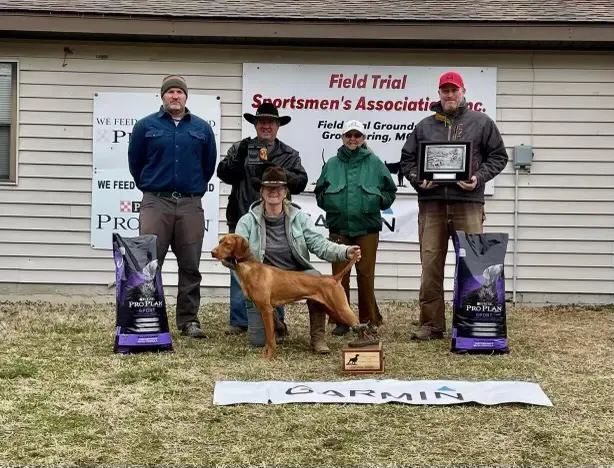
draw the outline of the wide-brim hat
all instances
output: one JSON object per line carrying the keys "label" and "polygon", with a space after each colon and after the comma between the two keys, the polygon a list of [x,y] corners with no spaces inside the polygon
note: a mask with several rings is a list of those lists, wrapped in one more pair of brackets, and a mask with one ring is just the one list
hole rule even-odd
{"label": "wide-brim hat", "polygon": [[261,179],[253,178],[252,179],[254,187],[258,190],[262,187],[274,187],[287,186],[288,181],[287,178],[286,171],[282,168],[278,166],[271,166],[264,170]]}
{"label": "wide-brim hat", "polygon": [[274,104],[266,102],[260,105],[257,110],[256,114],[244,113],[244,118],[250,123],[255,125],[258,118],[270,118],[274,119],[278,121],[280,126],[283,126],[287,124],[291,121],[291,117],[287,116],[280,116],[277,108]]}

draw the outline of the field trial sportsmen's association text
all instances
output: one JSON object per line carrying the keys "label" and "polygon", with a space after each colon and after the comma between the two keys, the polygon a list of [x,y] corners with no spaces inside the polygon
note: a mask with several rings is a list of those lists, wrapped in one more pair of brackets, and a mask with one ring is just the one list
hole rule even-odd
{"label": "field trial sportsmen's association text", "polygon": [[[344,94],[338,99],[324,99],[292,96],[288,97],[268,97],[258,93],[253,95],[251,107],[255,109],[265,102],[273,103],[278,109],[314,110],[377,111],[391,111],[402,112],[429,111],[436,101],[427,96],[416,99],[406,96],[402,99],[371,99],[367,96],[360,96],[355,102],[351,99],[347,99]],[[328,88],[333,89],[365,89],[369,88],[377,90],[405,90],[408,84],[407,74],[400,77],[367,74],[361,75],[355,74],[349,78],[341,74],[331,74],[329,79]],[[471,101],[467,103],[469,109],[482,112],[487,112],[481,101]]]}

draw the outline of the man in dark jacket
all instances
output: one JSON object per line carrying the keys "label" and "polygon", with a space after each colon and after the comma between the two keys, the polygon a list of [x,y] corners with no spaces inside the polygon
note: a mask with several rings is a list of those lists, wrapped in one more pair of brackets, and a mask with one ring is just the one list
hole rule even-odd
{"label": "man in dark jacket", "polygon": [[202,198],[215,171],[217,148],[213,131],[208,123],[190,112],[186,107],[188,92],[187,84],[182,76],[172,75],[164,79],[161,86],[162,105],[158,111],[139,120],[134,126],[129,143],[128,154],[129,169],[137,187],[143,192],[140,214],[140,234],[157,234],[157,254],[159,267],[162,268],[169,246],[175,254],[178,267],[178,288],[176,310],[176,322],[183,335],[198,338],[205,338],[197,315],[199,311],[201,274],[199,270],[205,226]]}
{"label": "man in dark jacket", "polygon": [[[446,328],[443,284],[445,262],[449,239],[456,230],[472,233],[482,233],[484,218],[484,194],[485,184],[499,174],[506,166],[508,157],[503,140],[493,120],[486,114],[468,109],[465,97],[465,89],[462,77],[457,72],[446,72],[439,78],[439,101],[430,108],[436,113],[420,121],[403,146],[401,158],[401,171],[417,192],[419,208],[418,225],[422,271],[419,299],[420,305],[420,327],[412,334],[411,339],[420,340],[441,339]],[[438,185],[430,181],[418,181],[418,165],[420,141],[447,141],[451,140],[472,140],[473,152],[472,157],[473,175],[469,181]]]}
{"label": "man in dark jacket", "polygon": [[[265,169],[272,166],[279,166],[285,170],[287,178],[287,188],[290,194],[298,194],[305,190],[308,180],[307,173],[302,165],[298,152],[278,139],[277,134],[280,127],[290,123],[290,116],[280,116],[277,108],[272,103],[264,103],[258,107],[255,115],[246,112],[243,117],[256,128],[257,138],[249,137],[237,142],[227,151],[227,156],[218,164],[217,173],[220,180],[232,186],[226,211],[226,215],[229,232],[233,233],[240,218],[249,211],[249,206],[261,197],[257,186]],[[247,331],[248,322],[244,296],[233,275],[231,275],[230,296],[230,313],[228,334],[239,334]],[[279,308],[280,318],[283,323],[283,308]]]}

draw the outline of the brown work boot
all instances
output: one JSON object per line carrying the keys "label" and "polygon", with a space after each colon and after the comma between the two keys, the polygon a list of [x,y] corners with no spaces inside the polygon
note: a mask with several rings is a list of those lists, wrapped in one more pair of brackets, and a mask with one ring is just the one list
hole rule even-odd
{"label": "brown work boot", "polygon": [[308,303],[310,326],[310,345],[313,352],[317,354],[330,354],[330,349],[327,345],[325,340],[326,320],[326,312],[320,308],[318,304],[314,303],[313,301],[309,301]]}
{"label": "brown work boot", "polygon": [[281,338],[285,338],[289,336],[288,328],[284,321],[283,322],[279,321],[275,326],[275,332],[277,336]]}
{"label": "brown work boot", "polygon": [[426,327],[421,327],[411,334],[410,340],[422,341],[426,341],[439,339],[443,339],[443,332]]}

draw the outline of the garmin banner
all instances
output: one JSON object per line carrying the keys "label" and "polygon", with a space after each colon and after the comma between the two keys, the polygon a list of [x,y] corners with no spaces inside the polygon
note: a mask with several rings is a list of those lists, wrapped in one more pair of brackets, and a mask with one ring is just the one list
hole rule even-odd
{"label": "garmin banner", "polygon": [[511,403],[517,403],[542,406],[554,406],[538,384],[529,382],[509,381],[490,381],[472,382],[466,381],[432,380],[409,381],[368,379],[331,382],[305,382],[271,381],[250,382],[240,381],[219,381],[215,384],[213,400],[214,405],[252,404],[324,403],[349,404],[373,404],[396,403],[415,405],[454,405],[466,403],[476,403],[484,405],[495,405]]}
{"label": "garmin banner", "polygon": [[[112,233],[116,232],[123,237],[137,236],[139,232],[139,214],[143,193],[136,188],[128,167],[128,145],[133,126],[140,119],[159,110],[161,103],[160,95],[153,93],[95,93],[94,98],[93,127],[93,164],[92,187],[91,232],[91,248],[96,249],[112,249]],[[208,190],[202,199],[205,219],[205,234],[203,244],[203,251],[209,251],[218,244],[219,211],[219,179],[214,175],[209,184]],[[218,96],[190,94],[186,107],[196,115],[209,122],[215,134],[219,161],[221,108]]]}
{"label": "garmin banner", "polygon": [[[367,133],[367,144],[387,166],[398,186],[399,194],[416,192],[399,173],[401,150],[408,137],[423,118],[433,114],[429,107],[438,100],[438,83],[440,75],[450,69],[443,67],[415,66],[388,66],[257,63],[243,63],[243,112],[254,113],[261,103],[271,102],[278,107],[280,115],[292,117],[291,123],[280,128],[278,137],[298,151],[309,178],[306,192],[311,192],[320,174],[323,163],[335,155],[341,144],[341,130],[346,120],[355,119],[364,123]],[[486,114],[496,121],[497,68],[493,67],[457,67],[453,69],[463,76],[469,109]],[[255,130],[252,124],[242,119],[242,137],[255,136]],[[485,195],[493,195],[495,179],[486,184]]]}
{"label": "garmin banner", "polygon": [[[379,236],[380,241],[401,242],[418,242],[418,205],[416,197],[401,196],[397,196],[392,206],[388,209],[382,212],[382,229]],[[312,218],[314,222],[316,230],[327,237],[329,232],[325,225],[326,213],[319,207],[313,194],[292,195],[292,201],[301,207],[301,210],[309,214]]]}

